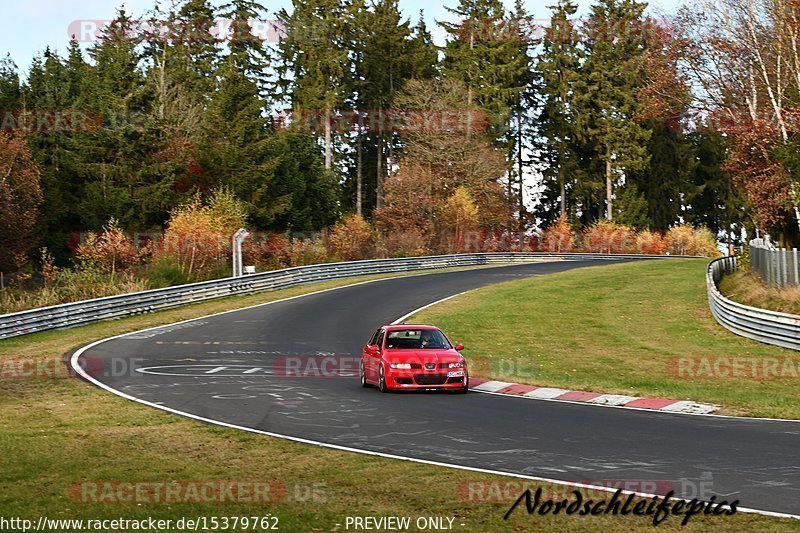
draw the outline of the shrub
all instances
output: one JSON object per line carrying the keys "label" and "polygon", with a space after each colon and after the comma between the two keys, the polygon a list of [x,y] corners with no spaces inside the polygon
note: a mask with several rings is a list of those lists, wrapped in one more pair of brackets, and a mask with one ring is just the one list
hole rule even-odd
{"label": "shrub", "polygon": [[425,255],[431,252],[425,245],[425,239],[421,232],[413,228],[404,230],[389,232],[382,243],[385,248],[388,255],[392,257],[407,257]]}
{"label": "shrub", "polygon": [[447,200],[441,213],[442,229],[447,236],[445,240],[449,241],[447,252],[457,253],[466,251],[466,234],[476,228],[478,223],[478,208],[466,188],[459,186]]}
{"label": "shrub", "polygon": [[273,270],[283,268],[289,265],[287,257],[287,249],[289,245],[289,241],[283,234],[275,232],[261,233],[252,236],[244,241],[243,246],[243,255],[245,264],[252,264],[257,266],[261,270]]}
{"label": "shrub", "polygon": [[371,225],[360,216],[354,214],[345,218],[343,222],[337,223],[332,230],[329,240],[329,248],[332,255],[346,261],[365,259],[371,257],[375,246],[375,235]]}
{"label": "shrub", "polygon": [[582,231],[583,248],[586,252],[614,254],[629,253],[636,251],[636,236],[634,232],[630,227],[604,220],[599,220]]}
{"label": "shrub", "polygon": [[715,257],[721,255],[716,246],[716,240],[712,232],[704,227],[695,228],[687,224],[672,227],[667,234],[667,239],[668,243],[667,250],[672,255],[696,255],[708,257]]}
{"label": "shrub", "polygon": [[230,191],[223,189],[214,192],[207,205],[203,203],[198,195],[171,212],[163,240],[156,254],[156,260],[169,256],[174,259],[188,279],[206,279],[226,265],[231,245],[231,239],[234,232],[245,225],[246,218],[243,204],[236,199]]}
{"label": "shrub", "polygon": [[[529,251],[538,251],[538,238],[535,236],[528,236],[512,231],[491,230],[493,231],[484,232],[484,239],[480,251],[487,252],[506,252]],[[573,247],[574,247],[574,239],[571,239]]]}
{"label": "shrub", "polygon": [[3,297],[0,303],[0,313],[10,312],[81,300],[97,298],[118,294],[145,290],[149,288],[146,281],[136,277],[129,273],[119,273],[113,278],[106,272],[94,265],[88,264],[75,269],[67,268],[60,268],[49,272],[50,279],[44,286],[36,290],[25,290],[21,287],[3,290]]}
{"label": "shrub", "polygon": [[78,247],[76,251],[76,257],[82,268],[94,267],[113,276],[118,271],[124,271],[139,264],[141,257],[148,252],[144,249],[140,255],[134,244],[125,234],[119,226],[117,220],[112,218],[101,232],[90,232],[87,237]]}
{"label": "shrub", "polygon": [[662,255],[667,251],[667,239],[660,233],[645,230],[640,232],[636,236],[636,253]]}
{"label": "shrub", "polygon": [[178,262],[173,256],[165,256],[156,260],[147,268],[147,274],[150,288],[159,288],[188,283],[190,281]]}
{"label": "shrub", "polygon": [[322,263],[327,260],[327,251],[320,239],[303,238],[301,239],[292,239],[289,243],[285,250],[285,260],[290,267],[306,265]]}
{"label": "shrub", "polygon": [[526,252],[535,252],[541,250],[541,244],[540,237],[534,234],[532,235],[527,235],[522,238],[522,246],[521,251]]}
{"label": "shrub", "polygon": [[541,243],[543,251],[551,252],[564,253],[574,251],[576,247],[573,232],[566,215],[562,215],[555,223],[547,228],[542,234]]}

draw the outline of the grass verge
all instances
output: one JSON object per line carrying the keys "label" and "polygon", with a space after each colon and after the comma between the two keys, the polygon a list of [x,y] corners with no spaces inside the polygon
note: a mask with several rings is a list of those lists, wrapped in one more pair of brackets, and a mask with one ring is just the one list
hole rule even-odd
{"label": "grass verge", "polygon": [[721,293],[728,298],[734,301],[755,307],[793,314],[800,314],[800,286],[793,286],[782,288],[769,286],[756,275],[751,272],[738,271],[723,277],[718,285]]}
{"label": "grass verge", "polygon": [[[142,519],[148,517],[177,520],[183,517],[279,516],[280,530],[294,532],[343,531],[346,516],[454,516],[456,531],[652,531],[651,518],[602,516],[594,517],[526,515],[520,508],[507,522],[501,518],[521,489],[518,480],[336,451],[199,423],[123,400],[74,378],[54,379],[0,379],[0,408],[4,418],[0,434],[0,507],[3,517],[66,519]],[[59,358],[67,351],[98,338],[358,281],[350,279],[219,301],[63,331],[46,332],[0,342],[0,358]],[[254,502],[233,502],[191,497],[188,487],[221,480],[270,483],[271,497]],[[774,531],[796,530],[796,521],[740,514],[730,517],[693,517],[688,529],[732,531],[767,529]],[[121,502],[129,494],[121,483],[174,482],[183,483],[184,490],[170,502],[150,503],[152,492]],[[660,529],[685,530],[673,516]],[[531,484],[563,495],[566,488]],[[125,530],[106,526],[100,531]],[[470,494],[468,487],[481,487]]]}
{"label": "grass verge", "polygon": [[[494,379],[576,390],[709,402],[723,406],[722,413],[754,416],[800,418],[800,389],[797,385],[800,360],[795,352],[738,337],[716,324],[708,308],[704,279],[706,259],[677,259],[666,261],[649,261],[586,268],[540,277],[512,281],[472,291],[420,312],[413,321],[434,323],[446,330],[452,339],[466,344],[465,355],[478,361],[477,371]],[[778,362],[778,375],[764,373],[763,362]],[[787,358],[794,366],[782,373]]]}

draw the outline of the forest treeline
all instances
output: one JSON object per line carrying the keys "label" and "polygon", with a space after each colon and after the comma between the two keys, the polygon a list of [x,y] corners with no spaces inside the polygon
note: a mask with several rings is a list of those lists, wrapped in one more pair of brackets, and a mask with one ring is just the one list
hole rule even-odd
{"label": "forest treeline", "polygon": [[[636,249],[637,234],[661,238],[682,225],[707,228],[711,235],[734,242],[757,229],[790,240],[798,236],[796,123],[792,109],[800,94],[797,6],[787,0],[705,2],[656,19],[645,12],[646,4],[635,0],[598,0],[581,19],[572,0],[557,0],[546,20],[534,18],[519,0],[510,11],[498,0],[463,0],[449,9],[453,22],[439,22],[448,37],[436,47],[422,15],[403,15],[396,0],[293,0],[291,9],[270,14],[257,0],[231,0],[219,8],[207,0],[184,0],[134,21],[122,8],[85,51],[74,36],[61,51],[48,48],[22,73],[9,55],[0,64],[0,272],[13,273],[50,265],[56,269],[92,256],[85,246],[134,232],[173,233],[188,211],[216,232],[231,229],[201,216],[224,198],[236,221],[284,246],[330,247],[328,228],[353,231],[352,243],[368,233],[373,256],[462,251],[468,239],[474,248],[543,247],[544,237],[531,246],[532,231],[571,226],[572,248],[588,241],[579,237],[593,226],[602,235],[633,235],[619,248]],[[153,242],[135,250],[139,262],[155,262],[165,247]],[[253,32],[253,21],[270,21],[276,39],[265,39]],[[298,232],[323,236],[322,240],[291,238]],[[217,33],[219,19],[228,21],[226,35]],[[482,244],[464,237],[479,234]],[[196,229],[181,225],[186,236]],[[530,176],[542,176],[534,188]]]}

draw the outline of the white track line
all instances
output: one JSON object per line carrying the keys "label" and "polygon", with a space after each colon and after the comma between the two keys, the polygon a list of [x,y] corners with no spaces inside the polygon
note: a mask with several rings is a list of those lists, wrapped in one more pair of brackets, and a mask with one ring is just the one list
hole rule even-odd
{"label": "white track line", "polygon": [[469,291],[463,291],[459,293],[448,296],[425,305],[406,314],[397,319],[390,324],[394,325],[399,324],[409,317],[423,310],[438,304],[469,292]]}
{"label": "white track line", "polygon": [[[109,392],[118,396],[137,403],[202,422],[305,444],[309,444],[331,449],[391,459],[402,460],[417,463],[529,480],[545,483],[553,483],[572,487],[596,490],[613,493],[620,489],[549,478],[513,473],[434,461],[343,446],[240,426],[217,420],[207,418],[135,397],[109,386],[86,373],[78,362],[81,355],[87,350],[105,342],[123,337],[131,332],[98,340],[80,348],[70,357],[70,364],[74,371],[84,379]],[[366,281],[322,290],[236,309],[193,318],[169,324],[174,325],[254,308],[363,284],[398,279],[393,277]],[[738,507],[737,511],[775,517],[800,519],[800,515]],[[623,490],[623,494],[635,494],[644,498],[653,498],[654,494]],[[161,325],[135,331],[135,333],[157,329],[166,325]],[[433,274],[426,273],[399,277],[412,277]],[[725,417],[729,418],[741,418],[749,420],[762,420],[743,417]],[[565,402],[583,405],[588,405],[582,402]],[[652,410],[633,408],[626,408],[652,412]],[[410,316],[422,309],[421,308],[406,315]],[[699,416],[721,416],[719,415],[695,415]],[[511,395],[497,395],[511,398]],[[457,296],[453,295],[440,301]],[[540,401],[557,401],[559,400],[544,400]],[[496,394],[487,391],[486,394]]]}

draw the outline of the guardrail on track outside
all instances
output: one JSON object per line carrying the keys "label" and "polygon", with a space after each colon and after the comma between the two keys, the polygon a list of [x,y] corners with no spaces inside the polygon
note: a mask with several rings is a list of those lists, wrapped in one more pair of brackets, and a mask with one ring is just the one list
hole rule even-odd
{"label": "guardrail on track outside", "polygon": [[731,300],[723,296],[717,288],[717,284],[723,275],[733,273],[737,268],[737,258],[728,256],[714,260],[707,266],[706,281],[709,305],[712,313],[719,324],[736,334],[762,342],[796,350],[800,350],[800,316],[748,306]]}
{"label": "guardrail on track outside", "polygon": [[88,323],[134,315],[222,297],[280,289],[313,282],[365,275],[505,263],[556,260],[656,258],[661,256],[586,254],[569,254],[534,252],[501,252],[494,253],[461,254],[329,263],[296,267],[236,277],[226,278],[74,302],[0,315],[0,339],[7,338],[48,330],[71,327]]}

